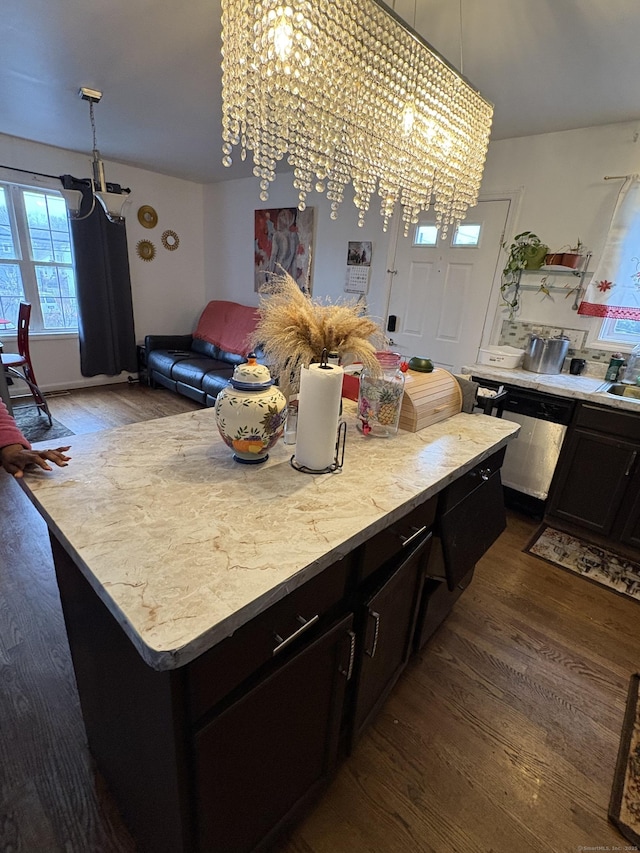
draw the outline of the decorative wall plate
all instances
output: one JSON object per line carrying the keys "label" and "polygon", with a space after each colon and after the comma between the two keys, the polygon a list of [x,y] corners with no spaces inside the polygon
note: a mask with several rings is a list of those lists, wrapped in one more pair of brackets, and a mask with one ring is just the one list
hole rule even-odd
{"label": "decorative wall plate", "polygon": [[163,245],[167,250],[172,251],[177,249],[179,245],[179,238],[176,232],[170,229],[163,231],[161,239]]}
{"label": "decorative wall plate", "polygon": [[155,257],[156,251],[154,244],[148,240],[140,240],[137,244],[136,250],[139,257],[144,261],[149,262]]}
{"label": "decorative wall plate", "polygon": [[157,225],[158,217],[154,208],[149,205],[143,205],[138,210],[138,219],[141,225],[146,228],[153,228]]}

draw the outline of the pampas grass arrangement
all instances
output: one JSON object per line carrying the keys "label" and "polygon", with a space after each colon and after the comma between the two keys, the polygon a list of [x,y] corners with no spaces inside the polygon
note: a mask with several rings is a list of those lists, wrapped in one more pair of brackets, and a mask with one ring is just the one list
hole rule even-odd
{"label": "pampas grass arrangement", "polygon": [[359,362],[376,374],[381,370],[374,353],[384,346],[384,335],[377,323],[362,313],[356,301],[333,304],[316,302],[302,292],[293,278],[283,270],[281,274],[274,276],[261,289],[258,325],[249,340],[253,348],[261,347],[273,378],[278,380],[281,390],[288,396],[298,392],[301,366],[320,361],[323,349],[338,352],[343,364]]}

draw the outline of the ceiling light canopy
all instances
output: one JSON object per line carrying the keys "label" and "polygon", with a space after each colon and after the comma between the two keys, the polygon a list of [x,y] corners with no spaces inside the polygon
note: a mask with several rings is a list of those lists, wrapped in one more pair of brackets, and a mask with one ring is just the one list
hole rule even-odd
{"label": "ceiling light canopy", "polygon": [[310,191],[324,192],[331,203],[331,217],[335,220],[347,185],[352,184],[361,225],[377,190],[385,229],[397,203],[401,204],[406,233],[421,211],[433,206],[437,222],[445,232],[450,224],[463,218],[468,207],[476,203],[489,140],[493,108],[454,68],[382,3],[375,0],[222,0],[222,28],[223,164],[230,167],[233,148],[239,145],[241,160],[251,151],[262,202],[267,200],[277,163],[287,154],[302,211]]}

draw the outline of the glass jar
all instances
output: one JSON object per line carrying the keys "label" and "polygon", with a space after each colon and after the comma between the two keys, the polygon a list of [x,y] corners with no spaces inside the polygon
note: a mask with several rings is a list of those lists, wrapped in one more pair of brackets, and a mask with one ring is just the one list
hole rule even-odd
{"label": "glass jar", "polygon": [[640,343],[632,351],[628,359],[623,381],[628,384],[640,385]]}
{"label": "glass jar", "polygon": [[390,437],[397,433],[404,390],[405,377],[400,368],[401,357],[398,353],[384,351],[375,353],[381,369],[381,374],[375,377],[366,367],[362,370],[360,377],[358,407],[358,415],[363,434],[382,437]]}

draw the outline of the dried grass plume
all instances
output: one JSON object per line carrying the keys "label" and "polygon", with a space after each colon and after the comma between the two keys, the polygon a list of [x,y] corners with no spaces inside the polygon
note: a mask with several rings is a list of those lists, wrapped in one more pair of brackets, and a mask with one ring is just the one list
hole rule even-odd
{"label": "dried grass plume", "polygon": [[323,349],[337,351],[343,364],[358,362],[375,372],[379,372],[379,365],[374,352],[384,346],[384,335],[378,324],[370,318],[361,314],[361,307],[354,301],[333,304],[316,302],[302,292],[293,278],[283,270],[281,274],[274,276],[261,290],[258,325],[249,340],[252,347],[262,349],[273,378],[277,378],[280,386],[285,394],[298,393],[301,366],[320,361]]}

